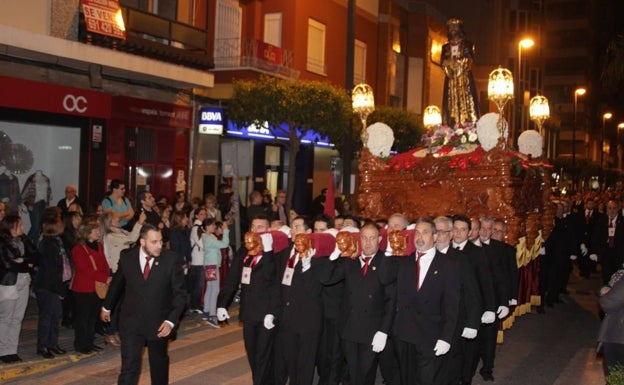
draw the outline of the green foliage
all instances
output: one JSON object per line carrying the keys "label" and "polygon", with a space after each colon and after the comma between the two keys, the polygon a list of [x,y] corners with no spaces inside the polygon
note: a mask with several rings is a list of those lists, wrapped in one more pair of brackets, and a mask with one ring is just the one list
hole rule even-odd
{"label": "green foliage", "polygon": [[262,124],[266,122],[274,128],[285,122],[288,126],[287,131],[279,134],[289,137],[292,143],[298,147],[299,139],[306,134],[307,130],[312,129],[322,135],[328,135],[332,141],[339,133],[344,131],[350,117],[351,111],[350,103],[345,91],[326,83],[313,81],[291,80],[283,80],[271,77],[263,76],[257,80],[251,81],[234,81],[234,94],[228,104],[228,118],[240,126],[247,125],[251,123]]}
{"label": "green foliage", "polygon": [[[425,131],[422,122],[422,116],[413,112],[398,107],[376,106],[375,111],[368,117],[367,122],[368,125],[378,122],[386,123],[393,131],[395,139],[393,149],[399,152],[404,152],[420,145],[420,139]],[[362,126],[358,119],[358,124],[353,127],[357,127],[357,137],[359,137]]]}
{"label": "green foliage", "polygon": [[620,364],[618,364],[614,366],[615,367],[609,369],[609,375],[605,378],[608,385],[624,385],[624,366]]}

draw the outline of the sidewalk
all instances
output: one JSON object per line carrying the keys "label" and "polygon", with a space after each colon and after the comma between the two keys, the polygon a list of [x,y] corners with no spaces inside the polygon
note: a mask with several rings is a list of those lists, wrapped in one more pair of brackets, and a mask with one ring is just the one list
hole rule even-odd
{"label": "sidewalk", "polygon": [[[74,363],[97,354],[102,354],[119,349],[105,344],[102,336],[96,334],[95,344],[103,347],[104,351],[100,353],[81,354],[73,350],[74,330],[61,326],[59,330],[59,346],[68,351],[63,355],[57,355],[52,359],[45,359],[36,354],[37,344],[37,327],[38,313],[36,299],[31,295],[22,325],[18,355],[22,358],[23,362],[11,364],[0,364],[0,384],[7,381],[44,372]],[[182,333],[202,327],[209,327],[207,323],[202,320],[202,316],[187,311],[181,322],[179,332]],[[238,303],[233,303],[229,312],[232,318],[229,323],[237,322],[238,312]]]}

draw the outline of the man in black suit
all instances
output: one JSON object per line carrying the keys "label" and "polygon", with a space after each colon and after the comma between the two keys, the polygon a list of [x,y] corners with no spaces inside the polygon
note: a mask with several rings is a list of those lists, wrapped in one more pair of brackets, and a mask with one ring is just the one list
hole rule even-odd
{"label": "man in black suit", "polygon": [[278,330],[276,350],[276,384],[284,384],[287,376],[291,385],[313,384],[316,354],[323,323],[323,312],[321,275],[325,270],[327,259],[311,258],[315,252],[309,235],[311,231],[307,216],[298,216],[292,220],[291,232],[293,244],[278,255],[278,279],[280,283],[280,309],[277,316]]}
{"label": "man in black suit", "polygon": [[[344,280],[331,285],[324,285],[321,292],[323,305],[323,325],[316,359],[317,369],[319,377],[318,385],[337,385],[346,378],[346,362],[340,344],[340,338],[337,328],[337,320],[341,311],[342,301],[344,290]],[[333,222],[331,218],[323,214],[314,218],[313,227],[313,233],[322,233],[326,232],[333,227]]]}
{"label": "man in black suit", "polygon": [[140,246],[122,251],[118,267],[101,310],[101,317],[104,322],[110,322],[110,311],[124,292],[124,297],[120,312],[120,335],[123,342],[121,346],[122,367],[118,380],[118,385],[133,385],[138,383],[141,367],[143,347],[147,345],[149,353],[151,384],[168,384],[169,358],[167,351],[168,340],[184,309],[186,301],[184,286],[184,276],[176,254],[162,248],[162,236],[159,229],[149,224],[143,224],[140,235]]}
{"label": "man in black suit", "polygon": [[602,278],[605,285],[608,283],[613,273],[620,269],[624,260],[624,219],[620,211],[620,206],[618,202],[611,200],[607,203],[607,215],[601,218],[596,226],[590,257],[593,260],[599,259],[602,266]]}
{"label": "man in black suit", "polygon": [[461,253],[450,246],[453,222],[449,217],[441,216],[434,220],[437,235],[436,248],[439,252],[444,254],[456,261],[459,265],[460,283],[460,299],[457,326],[454,333],[449,353],[441,357],[441,368],[438,374],[437,383],[441,385],[456,385],[460,382],[463,362],[464,362],[464,345],[467,340],[473,340],[477,337],[481,324],[481,318],[483,311],[483,303],[477,278],[473,267]]}
{"label": "man in black suit", "polygon": [[261,237],[261,245],[249,244],[248,239],[249,234],[245,234],[246,246],[242,246],[236,253],[217,300],[217,316],[219,321],[226,321],[229,317],[227,310],[240,286],[240,308],[239,319],[243,324],[243,337],[248,360],[250,365],[254,385],[273,384],[274,379],[273,370],[273,348],[275,332],[274,318],[278,310],[279,300],[279,288],[277,278],[277,266],[272,249],[272,238],[269,229],[269,219],[261,214],[252,219],[250,230]]}
{"label": "man in black suit", "polygon": [[[517,289],[512,290],[510,283],[516,281],[510,275],[511,270],[507,265],[508,261],[506,244],[491,238],[494,223],[494,219],[488,216],[484,216],[479,219],[479,240],[486,254],[492,268],[497,306],[497,320],[490,324],[483,325],[479,339],[480,346],[479,355],[482,361],[482,367],[479,372],[485,381],[494,381],[493,371],[498,332],[500,328],[500,321],[508,315],[510,305]],[[514,264],[516,264],[516,275],[517,273],[517,265],[514,258]]]}
{"label": "man in black suit", "polygon": [[[453,240],[452,247],[462,253],[464,258],[467,258],[476,273],[480,291],[483,302],[483,314],[481,318],[481,323],[486,324],[493,323],[496,319],[496,310],[505,311],[498,308],[496,300],[493,275],[491,267],[486,255],[482,248],[469,241],[468,237],[472,228],[472,223],[471,219],[464,215],[456,215],[452,217],[453,223]],[[462,384],[471,384],[472,380],[477,368],[479,359],[479,342],[475,339],[464,341],[464,362],[462,366]]]}
{"label": "man in black suit", "polygon": [[[378,227],[371,222],[366,224],[361,228],[360,233],[362,252],[354,258],[337,258],[338,254],[331,255],[333,260],[329,277],[325,282],[329,284],[344,281],[345,288],[341,312],[338,319],[338,327],[342,342],[343,352],[346,358],[349,374],[350,384],[374,384],[380,354],[392,354],[386,350],[386,342],[391,329],[395,306],[396,290],[394,283],[383,283],[380,277],[381,268],[388,260],[379,248],[381,238]],[[386,378],[386,383],[392,384],[394,380]]]}
{"label": "man in black suit", "polygon": [[65,189],[65,198],[59,200],[57,205],[62,211],[62,216],[68,212],[71,205],[74,204],[79,206],[81,211],[80,214],[83,215],[86,213],[84,204],[77,195],[77,189],[75,185],[67,185]]}
{"label": "man in black suit", "polygon": [[402,384],[430,385],[434,383],[436,374],[440,366],[440,357],[449,351],[457,325],[460,296],[460,280],[458,263],[435,249],[436,235],[436,228],[432,220],[420,218],[416,223],[414,233],[416,251],[415,255],[404,257],[389,257],[386,270],[382,273],[383,281],[389,283],[396,282],[397,290],[397,300],[395,317],[393,327],[393,340],[398,361]]}
{"label": "man in black suit", "polygon": [[578,259],[578,264],[581,276],[585,278],[589,278],[592,271],[595,270],[596,261],[590,259],[589,250],[593,250],[592,242],[594,238],[594,233],[598,223],[605,220],[603,218],[605,214],[599,212],[596,208],[596,203],[593,197],[590,197],[585,200],[585,208],[577,214],[577,219],[579,222],[580,234],[580,246],[581,254]]}

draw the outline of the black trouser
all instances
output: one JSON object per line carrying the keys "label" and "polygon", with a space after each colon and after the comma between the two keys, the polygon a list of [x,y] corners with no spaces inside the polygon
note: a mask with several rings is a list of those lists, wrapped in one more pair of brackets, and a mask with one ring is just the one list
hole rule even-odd
{"label": "black trouser", "polygon": [[248,360],[252,373],[253,384],[258,385],[273,384],[274,380],[273,365],[273,352],[275,329],[267,330],[262,321],[243,321],[243,338]]}
{"label": "black trouser", "polygon": [[482,361],[482,367],[480,371],[482,373],[492,374],[494,365],[498,331],[500,327],[500,320],[496,319],[492,324],[482,324],[477,337],[479,344],[479,355]]}
{"label": "black trouser", "polygon": [[121,338],[123,342],[121,346],[121,358],[122,362],[121,371],[118,380],[118,385],[137,385],[141,371],[142,357],[143,347],[147,345],[149,358],[151,385],[167,385],[169,382],[169,358],[167,350],[168,340],[164,338],[148,339],[140,333],[125,331],[122,325],[121,334]]}
{"label": "black trouser", "polygon": [[428,346],[412,344],[395,338],[394,343],[396,356],[398,360],[401,380],[401,384],[412,385],[433,385],[440,363],[439,358],[435,356],[433,346],[427,345]]}
{"label": "black trouser", "polygon": [[279,362],[284,362],[287,375],[289,379],[289,385],[311,385],[313,381],[314,375],[315,360],[320,332],[320,330],[303,332],[295,330],[292,328],[280,325],[278,336],[279,351],[282,356]]}
{"label": "black trouser", "polygon": [[79,351],[92,349],[95,335],[97,319],[99,318],[100,309],[102,301],[97,296],[95,293],[82,293],[74,292],[76,307],[76,311],[74,321],[74,333],[75,337],[74,342],[74,346],[75,350]]}
{"label": "black trouser", "polygon": [[61,300],[58,294],[52,292],[44,289],[36,291],[39,313],[37,332],[37,349],[39,350],[47,348],[52,348],[58,346],[59,323],[60,321],[62,310]]}
{"label": "black trouser", "polygon": [[342,339],[342,348],[346,358],[349,375],[350,383],[354,385],[373,385],[375,381],[378,363],[378,353],[372,352],[372,347],[370,343],[364,344]]}
{"label": "black trouser", "polygon": [[341,340],[337,331],[335,318],[324,318],[322,331],[316,360],[319,377],[319,381],[317,385],[338,385],[344,379],[345,373],[345,359],[340,344]]}

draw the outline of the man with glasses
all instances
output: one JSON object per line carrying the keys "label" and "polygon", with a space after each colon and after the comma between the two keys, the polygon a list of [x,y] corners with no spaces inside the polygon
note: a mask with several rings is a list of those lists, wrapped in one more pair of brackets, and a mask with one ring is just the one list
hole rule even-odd
{"label": "man with glasses", "polygon": [[108,212],[112,212],[115,217],[119,218],[119,223],[120,227],[126,227],[134,215],[134,211],[130,202],[125,196],[125,185],[120,179],[113,179],[110,184],[110,189],[109,187],[110,194],[103,199],[102,206],[104,213]]}
{"label": "man with glasses", "polygon": [[437,235],[436,246],[437,250],[457,262],[459,266],[460,284],[460,296],[457,326],[454,333],[450,351],[447,355],[442,356],[441,368],[437,379],[439,384],[459,384],[461,377],[462,365],[464,361],[464,346],[468,340],[472,340],[477,336],[481,321],[481,316],[483,312],[483,303],[475,271],[473,267],[461,253],[451,247],[453,222],[449,217],[441,216],[434,219]]}

